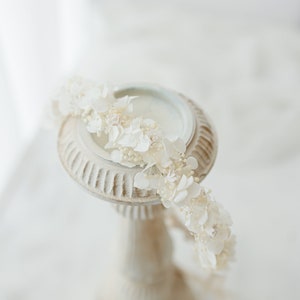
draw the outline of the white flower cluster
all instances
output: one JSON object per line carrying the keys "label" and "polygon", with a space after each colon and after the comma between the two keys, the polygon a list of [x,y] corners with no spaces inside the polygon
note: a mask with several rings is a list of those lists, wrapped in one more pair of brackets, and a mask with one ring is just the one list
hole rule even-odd
{"label": "white flower cluster", "polygon": [[86,124],[87,130],[91,133],[104,136],[106,140],[105,148],[109,151],[111,160],[129,167],[138,166],[144,167],[142,171],[136,174],[133,185],[138,188],[150,190],[155,189],[161,198],[162,204],[166,207],[178,206],[185,218],[185,224],[195,239],[199,258],[203,267],[210,269],[224,268],[231,257],[233,241],[230,228],[232,224],[228,213],[216,202],[210,197],[210,193],[200,186],[199,179],[193,175],[198,166],[197,160],[191,156],[187,158],[185,154],[186,148],[185,143],[180,139],[170,140],[164,137],[163,132],[155,121],[134,115],[131,101],[133,97],[126,96],[121,98],[115,98],[112,87],[110,88],[76,77],[69,80],[63,87],[54,100],[57,109],[62,116],[72,115],[80,117]]}
{"label": "white flower cluster", "polygon": [[202,187],[200,194],[195,198],[189,199],[187,204],[184,206],[183,211],[185,218],[185,224],[190,232],[194,235],[196,242],[198,254],[201,264],[205,268],[213,269],[226,267],[229,260],[233,258],[234,246],[235,241],[230,229],[232,224],[231,218],[227,211],[225,211],[223,207],[212,199],[211,192],[203,188]]}

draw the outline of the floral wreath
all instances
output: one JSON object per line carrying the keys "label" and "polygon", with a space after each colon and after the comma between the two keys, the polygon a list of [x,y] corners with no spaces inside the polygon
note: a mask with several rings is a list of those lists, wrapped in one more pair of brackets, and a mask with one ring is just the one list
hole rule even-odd
{"label": "floral wreath", "polygon": [[86,125],[87,131],[98,136],[105,135],[107,142],[104,147],[110,154],[110,159],[115,162],[128,167],[140,166],[144,169],[135,175],[134,184],[135,188],[150,190],[155,189],[160,196],[162,204],[166,207],[177,207],[184,217],[186,227],[195,240],[196,249],[202,268],[213,270],[225,268],[233,257],[234,237],[231,233],[232,222],[229,214],[213,198],[210,191],[200,185],[200,179],[194,175],[194,171],[198,166],[197,160],[192,156],[185,156],[186,145],[180,138],[172,139],[166,138],[158,123],[151,119],[134,115],[132,101],[134,97],[126,96],[119,98],[114,97],[114,88],[86,80],[80,77],[74,77],[67,81],[54,98],[53,105],[56,115],[63,117],[70,115],[81,118]]}

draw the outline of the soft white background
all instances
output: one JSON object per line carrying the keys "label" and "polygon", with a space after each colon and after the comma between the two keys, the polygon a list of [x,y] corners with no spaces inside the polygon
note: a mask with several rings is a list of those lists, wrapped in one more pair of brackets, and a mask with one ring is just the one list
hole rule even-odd
{"label": "soft white background", "polygon": [[[175,1],[162,3],[158,1],[93,1],[12,1],[0,2],[0,124],[2,165],[0,171],[2,188],[0,226],[0,299],[91,299],[103,285],[100,278],[105,274],[111,241],[116,240],[117,220],[109,205],[93,199],[77,188],[65,174],[57,160],[55,146],[55,133],[40,130],[44,108],[51,92],[64,76],[76,72],[99,80],[120,83],[135,81],[150,81],[183,92],[205,108],[215,123],[220,140],[218,160],[205,184],[213,188],[215,196],[232,214],[238,239],[236,261],[228,274],[227,287],[230,291],[229,299],[299,299],[300,292],[297,280],[300,276],[299,242],[300,126],[300,36],[299,30],[300,8],[299,1]],[[175,258],[180,265],[196,272],[189,244],[185,244],[179,233],[174,233],[176,247]]]}

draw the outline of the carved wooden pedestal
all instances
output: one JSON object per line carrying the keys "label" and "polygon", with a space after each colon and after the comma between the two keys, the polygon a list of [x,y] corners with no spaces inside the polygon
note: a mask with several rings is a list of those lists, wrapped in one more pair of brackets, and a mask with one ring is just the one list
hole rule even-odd
{"label": "carved wooden pedestal", "polygon": [[[88,133],[81,120],[73,117],[67,117],[61,127],[58,140],[58,150],[61,161],[65,169],[73,179],[89,192],[100,199],[107,200],[115,204],[115,208],[122,218],[121,237],[119,244],[119,250],[118,267],[113,273],[114,288],[105,299],[130,300],[173,300],[178,299],[190,300],[195,299],[185,282],[184,276],[177,270],[172,261],[172,243],[164,221],[164,210],[155,191],[147,191],[138,189],[133,186],[133,178],[140,168],[128,168],[112,162],[96,137]],[[151,96],[152,101],[162,101],[179,116],[172,121],[180,124],[180,136],[187,144],[187,155],[191,154],[197,159],[199,164],[196,174],[201,180],[206,176],[213,164],[216,154],[216,137],[206,116],[201,110],[183,96],[155,86],[139,85],[121,87],[116,93],[117,97],[125,94],[141,96]]]}

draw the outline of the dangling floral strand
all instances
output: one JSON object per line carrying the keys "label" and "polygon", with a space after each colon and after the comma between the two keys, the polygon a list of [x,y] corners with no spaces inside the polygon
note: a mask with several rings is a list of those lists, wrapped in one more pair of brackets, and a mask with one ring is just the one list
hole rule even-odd
{"label": "dangling floral strand", "polygon": [[201,186],[198,178],[194,175],[194,171],[198,166],[197,160],[191,156],[187,157],[185,143],[179,138],[171,140],[165,137],[159,125],[152,119],[139,117],[134,115],[131,101],[133,97],[126,96],[121,98],[115,98],[112,88],[85,80],[79,77],[74,77],[67,82],[53,99],[54,109],[62,117],[69,115],[80,117],[86,125],[88,132],[101,136],[105,134],[107,141],[105,148],[110,154],[111,160],[128,167],[139,166],[143,168],[142,172],[137,173],[134,179],[134,186],[140,189],[150,190],[155,189],[161,198],[162,204],[166,207],[177,207],[183,214],[186,227],[194,237],[198,256],[202,266],[207,269],[220,269],[226,267],[232,257],[233,251],[234,238],[231,234],[232,221],[229,215],[222,206],[212,199],[210,191]]}

